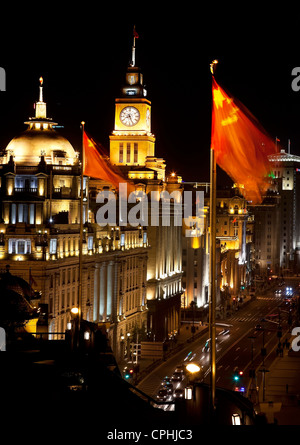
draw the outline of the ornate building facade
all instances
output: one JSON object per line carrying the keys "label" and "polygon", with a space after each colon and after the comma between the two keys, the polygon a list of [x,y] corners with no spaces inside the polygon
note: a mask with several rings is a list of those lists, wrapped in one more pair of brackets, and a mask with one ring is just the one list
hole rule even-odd
{"label": "ornate building facade", "polygon": [[[27,129],[20,135],[14,138],[1,153],[0,174],[1,185],[0,268],[4,270],[8,264],[11,272],[31,282],[39,298],[34,301],[34,305],[41,305],[46,313],[50,338],[59,338],[64,335],[71,317],[71,308],[78,307],[79,281],[79,250],[81,167],[78,154],[67,140],[59,134],[55,128],[56,124],[47,115],[46,104],[43,99],[43,84],[41,78],[39,99],[35,106],[35,116],[26,121]],[[130,334],[136,324],[146,323],[146,304],[147,234],[143,229],[121,227],[103,228],[96,224],[89,201],[89,177],[83,177],[83,224],[82,318],[88,321],[105,324],[113,348],[117,356],[121,356],[127,352],[122,349],[122,336]]]}
{"label": "ornate building facade", "polygon": [[[181,179],[175,175],[166,174],[166,165],[164,159],[155,157],[155,137],[151,130],[151,103],[148,99],[141,71],[135,64],[135,43],[132,49],[132,61],[126,70],[125,83],[121,89],[120,97],[115,99],[115,117],[114,128],[110,136],[110,162],[115,165],[134,183],[137,195],[140,191],[140,199],[147,199],[148,204],[146,213],[141,220],[141,224],[147,232],[149,247],[147,267],[147,297],[148,319],[147,323],[148,339],[159,341],[164,341],[178,332],[180,325],[180,314],[182,287],[182,253],[181,226],[174,225],[174,201],[179,200],[182,192]],[[164,204],[169,205],[168,209],[169,221],[163,220]]]}

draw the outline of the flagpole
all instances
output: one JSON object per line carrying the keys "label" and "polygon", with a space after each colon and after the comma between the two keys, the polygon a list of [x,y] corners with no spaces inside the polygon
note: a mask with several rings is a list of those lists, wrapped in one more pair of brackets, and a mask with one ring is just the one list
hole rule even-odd
{"label": "flagpole", "polygon": [[211,184],[210,199],[210,286],[211,290],[210,295],[209,318],[209,326],[211,346],[210,350],[211,352],[210,356],[211,368],[211,403],[212,411],[216,410],[215,409],[216,377],[216,327],[215,323],[216,301],[216,163],[214,149],[210,148],[210,180]]}
{"label": "flagpole", "polygon": [[[215,403],[216,397],[216,326],[215,322],[216,316],[216,261],[216,161],[214,147],[211,147],[210,152],[210,182],[211,186],[210,189],[210,291],[209,314],[209,325],[210,341],[211,345],[210,350],[211,380],[211,413],[213,418],[216,407]],[[210,65],[212,76],[214,76],[215,69],[217,62],[216,60]]]}
{"label": "flagpole", "polygon": [[78,307],[78,333],[80,333],[80,326],[82,318],[82,286],[83,252],[82,253],[83,246],[83,180],[84,158],[84,128],[85,122],[81,122],[82,138],[82,142],[81,165],[81,169],[80,192],[80,227],[79,250],[79,284]]}
{"label": "flagpole", "polygon": [[134,25],[133,34],[133,39],[132,54],[132,65],[130,66],[134,67],[135,65],[135,27]]}

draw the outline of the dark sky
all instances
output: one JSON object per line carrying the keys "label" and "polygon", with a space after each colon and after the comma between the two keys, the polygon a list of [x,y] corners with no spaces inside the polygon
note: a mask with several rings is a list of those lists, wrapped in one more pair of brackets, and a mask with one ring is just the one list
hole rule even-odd
{"label": "dark sky", "polygon": [[[274,139],[278,136],[285,147],[291,138],[292,153],[300,155],[300,93],[291,91],[292,69],[300,64],[299,40],[292,39],[293,23],[284,21],[280,11],[275,11],[275,16],[262,17],[258,9],[229,12],[213,11],[196,8],[174,7],[163,13],[158,6],[137,14],[138,6],[118,8],[118,2],[104,7],[102,3],[87,3],[65,9],[57,3],[43,5],[31,3],[3,13],[2,22],[7,24],[1,32],[0,66],[6,69],[7,91],[0,93],[0,147],[4,147],[17,134],[25,128],[23,122],[34,115],[33,104],[38,98],[38,80],[41,75],[44,79],[44,97],[48,107],[48,115],[65,128],[61,131],[78,150],[80,142],[80,121],[85,120],[87,131],[108,150],[114,118],[114,100],[119,94],[131,53],[133,24],[140,36],[136,43],[136,59],[143,72],[149,99],[152,103],[152,131],[156,137],[156,156],[166,158],[168,170],[175,170],[186,180],[208,181],[211,114],[211,80],[209,64],[216,57],[219,61],[216,77],[219,83],[242,102],[257,118]],[[289,30],[283,29],[283,21]]]}

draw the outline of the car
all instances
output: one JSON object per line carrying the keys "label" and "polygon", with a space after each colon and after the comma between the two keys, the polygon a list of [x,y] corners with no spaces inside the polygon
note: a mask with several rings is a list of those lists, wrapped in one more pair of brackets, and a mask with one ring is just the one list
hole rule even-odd
{"label": "car", "polygon": [[173,382],[174,381],[178,381],[178,382],[182,381],[183,377],[182,372],[174,372],[171,378]]}
{"label": "car", "polygon": [[177,399],[184,398],[184,389],[180,388],[176,388],[178,389],[175,389],[173,396]]}
{"label": "car", "polygon": [[255,327],[255,330],[262,330],[263,328],[261,324],[257,324]]}
{"label": "car", "polygon": [[177,365],[175,369],[175,372],[179,372],[184,373],[185,370],[184,365],[180,364],[181,365]]}
{"label": "car", "polygon": [[165,376],[162,381],[162,385],[164,385],[170,383],[171,383],[171,378],[167,376]]}
{"label": "car", "polygon": [[230,330],[227,328],[223,329],[222,331],[220,331],[219,335],[226,335],[230,333]]}
{"label": "car", "polygon": [[210,348],[210,339],[208,339],[208,341],[207,339],[203,348],[202,347],[202,352],[209,352]]}
{"label": "car", "polygon": [[166,389],[168,393],[168,394],[172,394],[173,392],[173,384],[169,382],[167,383],[165,383],[163,387],[163,389]]}
{"label": "car", "polygon": [[160,389],[158,392],[156,398],[157,396],[158,401],[166,401],[168,397],[168,393],[166,389]]}
{"label": "car", "polygon": [[281,289],[277,289],[276,291],[275,289],[275,295],[281,295],[282,291]]}

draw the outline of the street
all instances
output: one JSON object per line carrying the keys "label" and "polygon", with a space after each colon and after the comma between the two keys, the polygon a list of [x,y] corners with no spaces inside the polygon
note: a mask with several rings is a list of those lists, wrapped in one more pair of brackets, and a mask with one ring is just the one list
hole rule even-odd
{"label": "street", "polygon": [[[233,390],[238,390],[248,395],[250,380],[249,372],[251,368],[255,370],[256,379],[253,380],[255,386],[261,386],[263,379],[263,369],[267,369],[276,356],[276,351],[279,340],[283,342],[288,331],[288,307],[284,301],[283,295],[275,293],[273,288],[263,296],[259,296],[225,320],[217,320],[216,362],[217,366],[216,381],[217,386]],[[210,352],[203,350],[209,334],[207,333],[188,345],[153,371],[137,385],[139,389],[156,399],[158,390],[162,388],[163,377],[171,377],[177,365],[190,362],[203,366],[203,378],[205,383],[210,383]],[[280,312],[280,323],[282,327],[282,337],[278,338],[278,330],[279,310]],[[177,382],[173,387],[185,387],[187,383],[186,377],[182,382]],[[222,324],[230,325],[229,333],[224,332]],[[286,282],[282,291],[288,286],[295,286],[296,281],[290,283]],[[236,378],[235,371],[239,374]]]}

